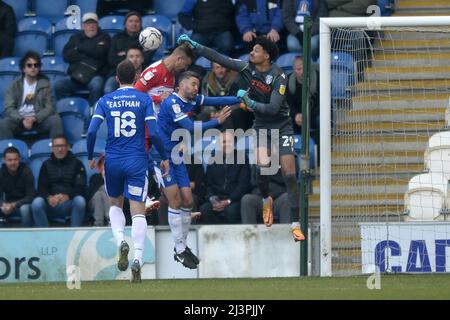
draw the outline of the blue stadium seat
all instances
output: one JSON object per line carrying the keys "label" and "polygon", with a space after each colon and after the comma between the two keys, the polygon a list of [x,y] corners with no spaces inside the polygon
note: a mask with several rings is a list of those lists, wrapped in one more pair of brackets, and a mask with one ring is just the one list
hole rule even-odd
{"label": "blue stadium seat", "polygon": [[154,9],[157,14],[167,16],[168,18],[173,20],[177,18],[178,13],[181,9],[183,5],[184,1],[176,0],[155,0],[154,3]]}
{"label": "blue stadium seat", "polygon": [[30,160],[32,160],[36,158],[48,158],[51,156],[52,152],[51,145],[52,145],[51,141],[53,141],[50,139],[42,139],[37,141],[31,146],[30,155]]}
{"label": "blue stadium seat", "polygon": [[34,177],[35,187],[37,190],[39,174],[42,164],[45,160],[49,159],[49,157],[41,156],[43,157],[36,157],[34,158],[27,164],[30,169],[32,172]]}
{"label": "blue stadium seat", "polygon": [[[310,137],[309,144],[310,167],[312,169],[316,167],[315,152],[315,148],[316,144],[314,140]],[[299,166],[300,164],[300,158],[302,143],[301,139],[301,135],[297,134],[298,135],[294,135],[294,151],[298,156]]]}
{"label": "blue stadium seat", "polygon": [[49,78],[53,87],[57,81],[65,77],[66,77],[66,70],[68,69],[68,65],[61,56],[51,56],[49,57],[43,57],[41,60],[42,63],[41,72]]}
{"label": "blue stadium seat", "polygon": [[52,28],[51,22],[45,18],[39,17],[31,17],[22,19],[18,23],[18,32],[15,38],[15,42],[14,55],[20,57],[24,55],[27,51],[32,50],[37,52],[42,55],[47,51],[48,45],[48,41],[51,34]]}
{"label": "blue stadium seat", "polygon": [[212,65],[211,61],[202,56],[195,61],[195,64],[200,66],[208,70],[211,70],[212,66]]}
{"label": "blue stadium seat", "polygon": [[4,97],[0,96],[0,119],[3,118],[3,113],[4,109],[3,98]]}
{"label": "blue stadium seat", "polygon": [[300,55],[301,57],[301,53],[293,52],[289,52],[291,53],[286,53],[278,57],[277,61],[276,59],[276,64],[281,68],[287,73],[288,73],[292,72],[293,68],[293,64],[295,57]]}
{"label": "blue stadium seat", "polygon": [[30,7],[29,0],[5,0],[2,2],[4,2],[12,7],[14,11],[16,17],[16,21],[22,19],[25,15],[25,14],[31,12]]}
{"label": "blue stadium seat", "polygon": [[20,67],[19,66],[19,62],[20,58],[16,57],[8,57],[6,58],[0,59],[0,97],[3,102],[4,93],[11,83],[15,78],[21,75]]}
{"label": "blue stadium seat", "polygon": [[350,87],[354,85],[356,81],[355,78],[355,67],[353,58],[351,54],[344,52],[335,51],[331,53],[331,95],[333,99],[349,99],[351,95]]}
{"label": "blue stadium seat", "polygon": [[55,23],[59,20],[63,18],[66,10],[70,3],[70,1],[66,0],[51,1],[47,0],[31,0],[33,10],[38,16],[46,18],[53,23]]}
{"label": "blue stadium seat", "polygon": [[377,3],[377,4],[381,11],[381,16],[391,16],[393,12],[394,6],[394,0],[378,0]]}
{"label": "blue stadium seat", "polygon": [[[6,139],[4,140],[0,140],[0,156],[4,155],[3,154],[4,150],[8,147],[12,146],[18,149],[20,154],[21,161],[27,163],[29,158],[28,153],[28,147],[26,143],[24,141],[16,139]],[[3,157],[2,157],[2,161],[3,161]]]}
{"label": "blue stadium seat", "polygon": [[12,81],[18,76],[20,76],[20,72],[19,74],[0,74],[0,97],[4,97],[5,92],[9,86],[10,86]]}
{"label": "blue stadium seat", "polygon": [[65,136],[66,136],[70,144],[72,144],[81,139],[84,133],[85,121],[84,117],[77,111],[75,112],[63,112],[59,113],[62,121]]}
{"label": "blue stadium seat", "polygon": [[114,15],[109,15],[111,16],[106,16],[99,19],[99,25],[103,31],[107,33],[112,37],[116,34],[120,32],[124,29],[124,16]]}
{"label": "blue stadium seat", "polygon": [[13,73],[20,74],[21,72],[19,64],[20,60],[20,57],[5,57],[7,58],[0,59],[0,73]]}
{"label": "blue stadium seat", "polygon": [[142,17],[142,24],[143,28],[149,27],[153,27],[161,31],[164,39],[162,47],[166,49],[171,49],[174,45],[172,38],[172,31],[173,25],[170,19],[163,15],[156,14],[154,15],[147,15]]}
{"label": "blue stadium seat", "polygon": [[51,46],[55,55],[58,56],[63,56],[63,50],[65,45],[69,40],[71,36],[80,32],[81,28],[80,18],[77,22],[73,17],[67,17],[69,18],[64,18],[58,21],[55,26],[55,30],[51,37]]}
{"label": "blue stadium seat", "polygon": [[85,124],[85,129],[89,125],[90,113],[90,108],[89,103],[86,99],[78,97],[68,97],[60,99],[56,103],[56,109],[58,113],[67,112],[77,112],[83,116]]}
{"label": "blue stadium seat", "polygon": [[97,10],[97,0],[70,0],[71,4],[80,6],[81,11],[81,15],[87,12],[96,12]]}
{"label": "blue stadium seat", "polygon": [[[74,143],[71,150],[75,157],[87,156],[87,146],[86,139],[81,139]],[[105,153],[106,141],[102,139],[96,139],[95,145],[94,148],[94,156],[98,156],[102,153]]]}

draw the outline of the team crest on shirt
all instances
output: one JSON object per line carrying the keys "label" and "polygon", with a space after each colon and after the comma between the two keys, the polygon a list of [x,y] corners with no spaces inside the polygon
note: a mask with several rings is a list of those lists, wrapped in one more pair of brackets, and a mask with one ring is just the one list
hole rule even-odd
{"label": "team crest on shirt", "polygon": [[144,74],[144,80],[148,80],[147,81],[154,77],[154,73],[153,73],[150,71]]}
{"label": "team crest on shirt", "polygon": [[173,110],[176,114],[181,113],[181,108],[179,104],[173,104],[172,107]]}
{"label": "team crest on shirt", "polygon": [[170,175],[168,174],[165,178],[167,182],[170,182],[172,179]]}
{"label": "team crest on shirt", "polygon": [[265,81],[267,85],[268,83],[268,85],[272,83],[273,77],[273,76],[269,74],[269,75],[266,76]]}

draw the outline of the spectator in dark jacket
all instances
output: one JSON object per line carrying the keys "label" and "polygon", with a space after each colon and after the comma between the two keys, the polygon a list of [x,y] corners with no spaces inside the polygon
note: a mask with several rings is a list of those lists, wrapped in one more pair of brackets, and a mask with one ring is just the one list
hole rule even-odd
{"label": "spectator in dark jacket", "polygon": [[32,208],[34,220],[37,227],[48,227],[49,223],[48,220],[60,219],[66,219],[70,218],[72,227],[77,227],[82,225],[83,220],[85,213],[86,203],[84,198],[86,186],[86,174],[85,169],[81,161],[74,157],[69,150],[69,145],[66,137],[62,135],[52,138],[52,154],[51,158],[45,161],[40,170],[38,182],[38,192],[40,196],[33,200],[32,204]]}
{"label": "spectator in dark jacket", "polygon": [[368,16],[367,9],[370,5],[376,5],[378,0],[325,0],[328,8],[330,17],[349,17]]}
{"label": "spectator in dark jacket", "polygon": [[4,100],[5,118],[0,120],[0,139],[8,139],[12,138],[16,135],[25,131],[34,130],[40,133],[49,133],[51,137],[63,133],[62,123],[59,115],[55,113],[50,83],[47,77],[40,74],[41,62],[39,54],[29,50],[20,61],[20,67],[23,74],[14,80],[5,92]]}
{"label": "spectator in dark jacket", "polygon": [[[312,23],[311,34],[311,53],[314,60],[319,56],[319,17],[326,17],[328,14],[327,8],[324,0],[283,0],[282,15],[284,24],[289,34],[287,38],[287,47],[290,52],[301,52],[303,49],[303,19],[305,15],[311,16]],[[305,3],[308,3],[307,8],[305,7]]]}
{"label": "spectator in dark jacket", "polygon": [[[207,181],[206,185],[207,191],[206,196],[207,202],[200,207],[201,216],[199,222],[205,224],[215,224],[222,223],[229,224],[240,223],[240,202],[242,197],[249,191],[250,183],[250,169],[248,164],[229,164],[225,163],[225,159],[228,154],[235,152],[234,147],[234,136],[226,131],[222,135],[222,144],[224,152],[224,164],[215,163],[207,166]],[[234,159],[238,159],[235,153]]]}
{"label": "spectator in dark jacket", "polygon": [[14,39],[16,32],[17,27],[15,14],[12,7],[0,0],[0,59],[6,57],[13,55],[14,45],[15,44]]}
{"label": "spectator in dark jacket", "polygon": [[[116,90],[119,86],[115,78],[115,71],[118,64],[126,58],[128,49],[132,48],[136,48],[140,46],[139,41],[139,34],[142,29],[141,15],[137,12],[129,12],[125,17],[124,26],[125,26],[124,30],[116,35],[111,39],[111,43],[108,54],[108,61],[110,69],[109,76],[105,84],[104,90],[105,94]],[[145,65],[149,65],[151,61],[154,51],[143,51]]]}
{"label": "spectator in dark jacket", "polygon": [[18,150],[14,147],[7,147],[3,154],[3,159],[4,163],[1,168],[0,173],[0,226],[10,219],[21,219],[23,227],[32,227],[33,223],[31,209],[31,203],[35,194],[34,183],[34,179],[31,171],[24,163],[20,162],[20,155]]}
{"label": "spectator in dark jacket", "polygon": [[243,40],[248,46],[248,48],[252,48],[252,44],[255,38],[260,35],[265,35],[273,42],[278,42],[281,38],[280,33],[283,28],[283,23],[281,14],[280,1],[276,0],[239,0],[237,5],[236,23]]}
{"label": "spectator in dark jacket", "polygon": [[234,6],[232,0],[210,0],[206,1],[190,0],[186,0],[178,15],[178,19],[183,28],[193,31],[191,38],[203,45],[217,48],[218,51],[226,55],[230,55],[234,48],[234,41],[232,33],[235,27],[234,22],[230,17],[235,16]]}
{"label": "spectator in dark jacket", "polygon": [[[243,224],[250,224],[263,223],[262,213],[263,211],[263,200],[256,181],[258,167],[254,165],[251,168],[251,178],[252,192],[244,195],[241,201],[241,218]],[[274,221],[281,223],[290,223],[290,211],[288,195],[286,189],[286,187],[280,169],[275,175],[270,176],[269,183],[269,194],[274,201],[273,203]]]}
{"label": "spectator in dark jacket", "polygon": [[89,90],[89,102],[93,106],[103,94],[105,78],[108,72],[108,66],[107,57],[110,44],[110,38],[108,34],[102,32],[98,25],[98,16],[94,13],[85,13],[82,18],[83,24],[83,31],[72,36],[64,47],[63,52],[64,60],[69,63],[68,74],[69,76],[56,82],[55,87],[56,98],[59,99],[73,95],[78,90]]}

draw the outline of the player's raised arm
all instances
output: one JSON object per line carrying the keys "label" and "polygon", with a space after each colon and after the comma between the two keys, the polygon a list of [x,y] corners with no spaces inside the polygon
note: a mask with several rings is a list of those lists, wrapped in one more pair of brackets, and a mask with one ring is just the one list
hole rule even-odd
{"label": "player's raised arm", "polygon": [[101,124],[105,118],[105,114],[102,105],[103,101],[101,98],[97,103],[95,109],[94,114],[91,120],[87,133],[87,149],[88,155],[89,165],[91,169],[95,167],[95,160],[93,160],[93,156],[96,137],[97,132]]}
{"label": "player's raised arm", "polygon": [[158,152],[163,160],[167,160],[168,158],[165,151],[164,145],[157,133],[157,128],[156,117],[154,114],[153,102],[149,98],[148,101],[146,109],[146,114],[145,121],[147,125],[147,130],[153,144],[156,148]]}
{"label": "player's raised arm", "polygon": [[266,104],[258,102],[249,98],[247,91],[240,89],[237,93],[237,97],[240,98],[247,108],[251,109],[253,111],[258,112],[264,114],[272,115],[276,115],[279,111],[285,97],[286,83],[286,77],[284,73],[275,79],[274,89],[271,94],[270,99],[270,103]]}
{"label": "player's raised arm", "polygon": [[237,97],[233,96],[213,97],[209,97],[201,95],[198,95],[198,99],[197,104],[199,106],[205,105],[210,106],[217,106],[230,105],[239,104],[241,101],[241,99]]}
{"label": "player's raised arm", "polygon": [[189,43],[194,49],[196,53],[202,56],[227,68],[240,72],[247,67],[248,63],[241,60],[231,58],[227,56],[223,55],[212,49],[202,45],[197,42],[193,41],[188,35],[183,34],[178,39],[176,43],[181,44],[185,42]]}

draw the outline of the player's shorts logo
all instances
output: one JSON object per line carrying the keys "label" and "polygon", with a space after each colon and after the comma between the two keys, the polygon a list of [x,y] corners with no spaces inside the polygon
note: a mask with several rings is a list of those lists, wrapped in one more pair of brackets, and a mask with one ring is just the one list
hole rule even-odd
{"label": "player's shorts logo", "polygon": [[170,175],[168,175],[164,178],[168,181],[166,182],[171,182],[172,178]]}

